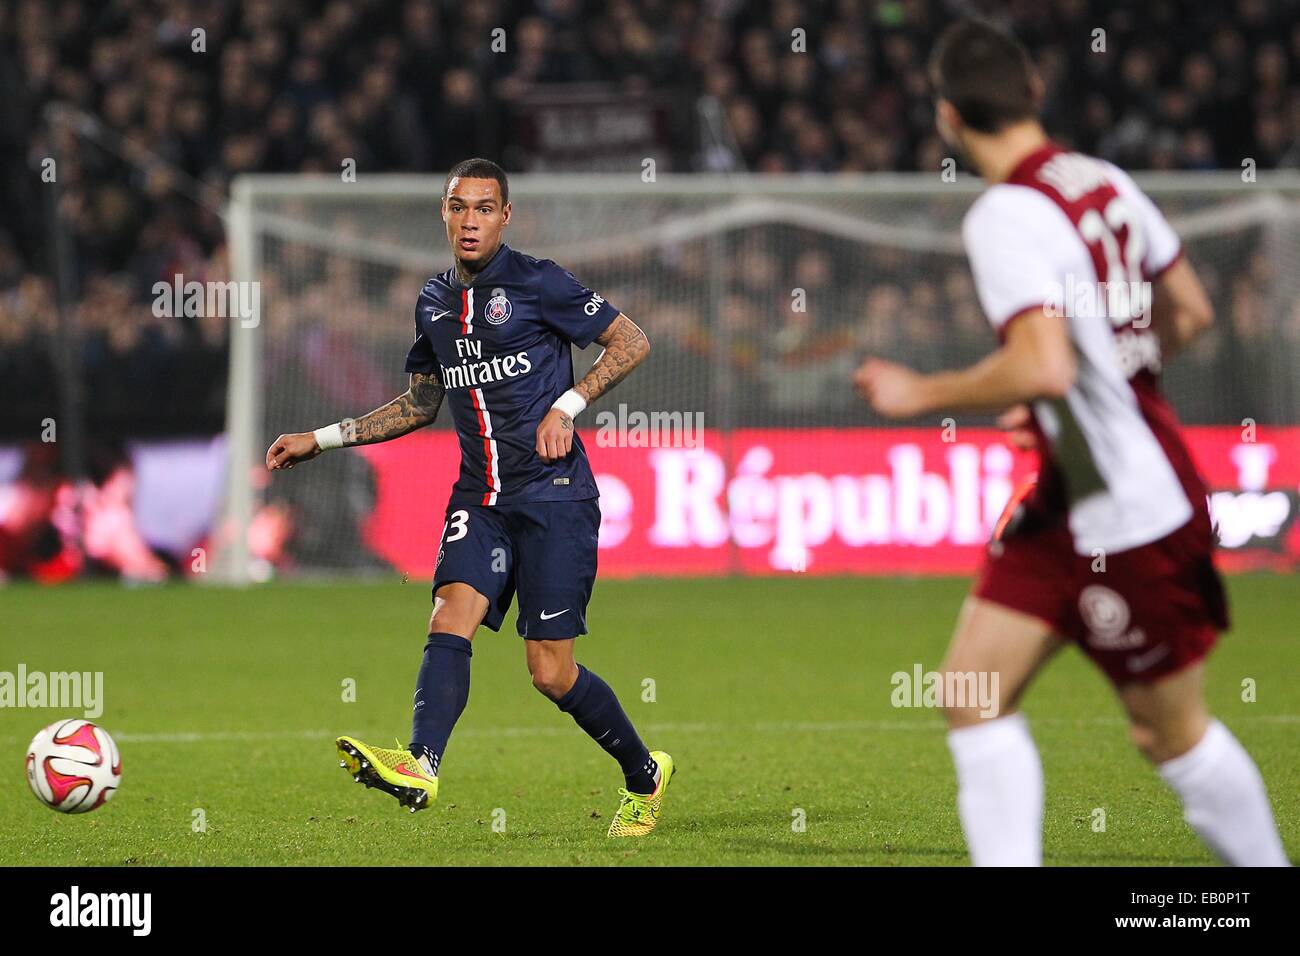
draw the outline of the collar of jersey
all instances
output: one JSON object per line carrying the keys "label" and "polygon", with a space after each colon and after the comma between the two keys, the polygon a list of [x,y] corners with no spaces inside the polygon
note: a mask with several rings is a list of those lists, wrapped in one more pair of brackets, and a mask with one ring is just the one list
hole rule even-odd
{"label": "collar of jersey", "polygon": [[[490,274],[495,270],[509,253],[509,246],[503,241],[488,263],[476,275],[471,287],[475,287],[481,284],[485,279],[490,278]],[[461,283],[455,265],[450,271],[450,284],[456,289],[468,288]]]}
{"label": "collar of jersey", "polygon": [[1003,180],[1004,183],[1015,184],[1024,179],[1031,169],[1035,169],[1053,154],[1064,151],[1063,147],[1053,140],[1049,139],[1022,158]]}

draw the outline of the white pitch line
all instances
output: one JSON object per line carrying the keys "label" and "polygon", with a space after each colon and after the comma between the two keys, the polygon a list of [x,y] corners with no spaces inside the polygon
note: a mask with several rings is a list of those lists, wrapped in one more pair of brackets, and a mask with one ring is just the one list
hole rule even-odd
{"label": "white pitch line", "polygon": [[[878,720],[760,722],[741,725],[703,722],[693,723],[654,723],[642,725],[646,733],[734,733],[738,730],[762,733],[830,733],[911,731],[938,732],[944,729],[940,720]],[[122,733],[113,735],[118,742],[137,744],[174,744],[220,742],[248,742],[287,739],[293,740],[334,739],[336,731],[318,730]],[[554,726],[488,728],[468,727],[455,731],[456,737],[536,737],[567,736],[574,733],[572,726],[565,724]],[[1037,717],[1031,722],[1035,725],[1123,726],[1127,723],[1121,716],[1085,718]],[[1252,723],[1300,724],[1300,713],[1233,717],[1233,722]],[[19,737],[0,737],[4,744],[19,743]]]}

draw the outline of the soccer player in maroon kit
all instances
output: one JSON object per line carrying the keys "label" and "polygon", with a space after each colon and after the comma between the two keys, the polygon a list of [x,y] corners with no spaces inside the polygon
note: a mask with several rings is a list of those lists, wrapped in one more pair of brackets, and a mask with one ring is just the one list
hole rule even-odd
{"label": "soccer player in maroon kit", "polygon": [[1126,174],[1109,163],[1068,151],[1048,139],[1037,117],[1042,86],[1016,40],[980,20],[955,23],[939,41],[930,64],[939,131],[989,185],[964,218],[963,237],[983,308],[1000,336],[1001,348],[970,368],[927,375],[873,357],[858,370],[855,384],[879,414],[895,419],[958,410],[1006,412],[1006,421],[1031,429],[1042,458],[1038,482],[989,554],[962,612],[943,667],[945,673],[996,672],[1000,694],[996,718],[981,718],[979,708],[945,700],[962,824],[974,865],[1040,865],[1043,773],[1019,700],[1037,671],[1067,642],[1074,641],[1108,675],[1126,711],[1133,740],[1179,797],[1188,823],[1225,863],[1288,866],[1259,770],[1233,734],[1207,711],[1202,687],[1204,659],[1227,624],[1226,599],[1212,560],[1214,540],[1204,486],[1157,382],[1162,364],[1213,322],[1213,309],[1166,219]]}

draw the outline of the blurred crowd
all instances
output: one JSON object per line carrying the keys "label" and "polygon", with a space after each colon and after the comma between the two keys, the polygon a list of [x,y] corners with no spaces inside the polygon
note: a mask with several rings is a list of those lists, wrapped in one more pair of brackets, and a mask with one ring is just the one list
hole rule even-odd
{"label": "blurred crowd", "polygon": [[[1100,0],[1017,0],[971,4],[930,0],[322,0],[0,0],[0,203],[0,440],[26,433],[54,405],[58,350],[74,342],[92,424],[116,434],[172,434],[220,428],[226,354],[221,321],[153,316],[150,289],[160,279],[226,279],[224,232],[217,211],[232,176],[244,172],[334,172],[350,157],[361,171],[437,171],[468,155],[496,156],[517,170],[511,123],[527,96],[558,84],[603,84],[621,92],[657,91],[689,115],[702,99],[716,104],[727,122],[707,132],[673,126],[662,168],[797,172],[938,170],[945,151],[935,133],[924,62],[932,41],[958,10],[981,9],[1004,20],[1032,50],[1045,80],[1048,129],[1065,142],[1137,169],[1236,169],[1249,158],[1261,169],[1300,165],[1300,4],[1295,0],[1154,0],[1126,5]],[[918,282],[893,278],[884,252],[874,285],[844,284],[838,276],[865,269],[827,246],[785,260],[760,243],[740,251],[718,321],[738,386],[755,385],[767,408],[807,413],[806,366],[840,369],[855,354],[913,334],[945,346],[916,353],[936,363],[986,333],[975,309],[968,276],[957,263]],[[48,213],[54,195],[40,173],[57,156],[58,210],[72,233],[70,306],[59,324]],[[641,305],[688,356],[698,351],[699,317],[671,296]],[[826,283],[840,290],[836,308],[790,312],[784,291],[770,307],[764,289]],[[1259,307],[1234,276],[1222,276],[1219,301],[1232,317]],[[61,102],[99,119],[97,127],[47,126],[44,110]],[[404,315],[412,290],[393,291]],[[505,51],[492,48],[495,29],[504,29]]]}
{"label": "blurred crowd", "polygon": [[[865,355],[883,356],[929,372],[974,363],[997,346],[996,338],[979,306],[968,266],[960,255],[921,253],[767,226],[752,229],[730,245],[721,265],[724,293],[715,309],[712,270],[720,266],[704,244],[648,255],[632,267],[625,263],[590,271],[610,299],[631,315],[645,317],[655,350],[646,366],[605,403],[629,402],[630,407],[661,407],[667,394],[683,409],[704,409],[714,426],[848,426],[877,423],[846,383]],[[1163,386],[1179,414],[1189,423],[1232,424],[1247,419],[1291,422],[1300,406],[1300,250],[1270,241],[1265,229],[1190,239],[1185,246],[1215,306],[1217,323],[1164,370]],[[1176,218],[1181,203],[1167,202],[1167,210]]]}

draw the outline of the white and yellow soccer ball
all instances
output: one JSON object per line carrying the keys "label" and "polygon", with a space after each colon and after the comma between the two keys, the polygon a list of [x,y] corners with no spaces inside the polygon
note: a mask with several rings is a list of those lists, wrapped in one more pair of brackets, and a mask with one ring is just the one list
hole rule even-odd
{"label": "white and yellow soccer ball", "polygon": [[34,794],[46,806],[61,813],[83,813],[96,809],[111,799],[120,784],[122,769],[120,753],[111,736],[98,725],[83,719],[64,719],[51,724],[41,730],[32,741],[26,756],[26,771],[29,784]]}

